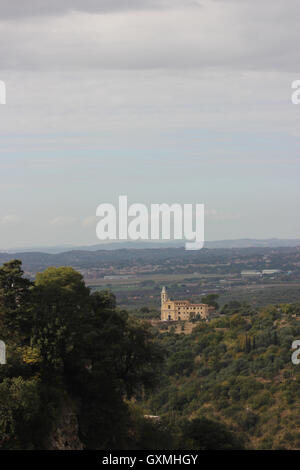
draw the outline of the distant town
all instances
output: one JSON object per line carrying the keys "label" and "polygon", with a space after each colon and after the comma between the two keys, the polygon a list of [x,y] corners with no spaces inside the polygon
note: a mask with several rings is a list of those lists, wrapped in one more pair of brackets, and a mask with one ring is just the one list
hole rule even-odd
{"label": "distant town", "polygon": [[0,253],[0,262],[5,262],[14,257],[22,260],[25,273],[29,278],[34,279],[36,274],[50,266],[72,266],[82,274],[86,282],[92,290],[111,289],[116,296],[118,304],[122,307],[132,309],[140,309],[146,306],[155,312],[155,316],[159,317],[161,287],[165,285],[171,298],[199,303],[202,296],[212,293],[218,293],[221,305],[237,297],[245,302],[250,301],[258,306],[287,301],[300,301],[300,247],[260,247],[240,248],[205,248],[197,252],[186,252],[184,248],[130,249],[89,251],[85,250],[76,250],[55,254],[37,252],[11,253]]}

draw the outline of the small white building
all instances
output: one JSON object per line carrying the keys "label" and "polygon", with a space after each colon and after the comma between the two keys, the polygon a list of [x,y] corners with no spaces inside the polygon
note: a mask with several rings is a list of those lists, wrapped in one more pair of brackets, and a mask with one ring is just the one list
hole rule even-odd
{"label": "small white building", "polygon": [[265,275],[272,275],[277,274],[281,272],[281,270],[277,269],[264,269],[263,271],[262,269],[262,274]]}
{"label": "small white building", "polygon": [[262,275],[261,271],[251,270],[243,270],[245,271],[241,271],[241,276],[244,277],[260,277]]}

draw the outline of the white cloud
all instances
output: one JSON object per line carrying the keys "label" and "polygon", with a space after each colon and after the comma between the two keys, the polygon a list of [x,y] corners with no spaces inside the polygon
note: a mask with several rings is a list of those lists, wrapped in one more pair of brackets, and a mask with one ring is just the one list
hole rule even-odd
{"label": "white cloud", "polygon": [[[92,242],[95,235],[93,218],[89,216],[101,200],[110,200],[120,193],[128,194],[132,200],[152,200],[188,202],[194,198],[219,209],[207,216],[213,224],[226,219],[228,223],[243,212],[245,202],[269,213],[279,196],[290,213],[297,211],[296,203],[299,199],[297,180],[300,127],[300,106],[291,105],[291,81],[300,78],[298,56],[300,2],[296,0],[260,0],[203,0],[199,1],[151,0],[43,1],[9,2],[0,0],[1,13],[0,28],[0,77],[7,85],[7,104],[0,109],[1,161],[1,187],[8,214],[23,214],[25,221],[21,233],[31,244],[33,236],[47,243],[68,242],[88,236]],[[20,244],[19,236],[2,224],[2,242]],[[263,213],[260,220],[266,234],[271,225]],[[246,232],[260,224],[252,222],[240,228]],[[230,212],[221,211],[227,202]],[[236,218],[235,231],[242,225]]]}
{"label": "white cloud", "polygon": [[[137,141],[141,130],[148,134],[163,129],[201,128],[228,131],[254,131],[299,133],[298,110],[290,104],[290,84],[297,76],[298,52],[295,44],[299,43],[300,33],[297,23],[300,4],[291,0],[289,10],[283,0],[276,0],[272,9],[268,0],[262,0],[258,8],[256,2],[245,2],[203,0],[201,8],[196,9],[189,6],[191,2],[175,4],[168,10],[136,10],[102,14],[72,12],[59,16],[46,16],[17,21],[14,16],[1,20],[0,39],[0,55],[3,75],[8,91],[8,104],[0,110],[0,132],[8,137],[2,144],[5,152],[13,150],[9,136],[13,137],[13,148],[24,149],[24,144],[34,151],[101,144],[103,140],[110,141],[123,132]],[[33,136],[24,142],[21,135]]]}
{"label": "white cloud", "polygon": [[3,215],[5,216],[0,216],[0,225],[6,226],[9,225],[15,224],[19,222],[20,221],[18,217],[14,215]]}
{"label": "white cloud", "polygon": [[68,226],[73,224],[78,220],[74,217],[62,216],[58,216],[53,218],[49,221],[50,225],[64,227],[64,226]]}
{"label": "white cloud", "polygon": [[217,221],[221,222],[222,221],[233,221],[241,219],[241,215],[236,213],[233,213],[229,211],[225,211],[216,209],[205,209],[205,218],[212,221]]}
{"label": "white cloud", "polygon": [[18,18],[40,16],[57,15],[64,14],[75,11],[95,13],[100,12],[105,13],[131,10],[166,9],[173,8],[179,6],[183,7],[190,6],[198,7],[202,2],[199,0],[50,0],[32,0],[8,2],[5,0],[0,0],[1,16],[6,17]]}
{"label": "white cloud", "polygon": [[95,227],[96,229],[96,226],[98,219],[96,216],[89,216],[91,217],[87,217],[82,220],[82,226],[86,228]]}
{"label": "white cloud", "polygon": [[[2,71],[6,69],[41,71],[63,70],[68,72],[72,69],[101,70],[140,69],[179,69],[196,68],[202,70],[209,68],[231,70],[297,70],[298,52],[296,45],[299,41],[300,33],[298,22],[300,7],[298,0],[290,0],[288,9],[284,0],[274,0],[270,9],[270,0],[262,0],[258,3],[249,0],[241,2],[204,0],[200,8],[194,8],[195,2],[167,2],[170,9],[137,10],[102,14],[86,11],[81,12],[65,9],[67,13],[59,16],[32,17],[22,21],[16,21],[14,15],[10,18],[1,17],[0,49]],[[128,0],[121,3],[128,5]],[[59,3],[64,6],[67,1]]]}

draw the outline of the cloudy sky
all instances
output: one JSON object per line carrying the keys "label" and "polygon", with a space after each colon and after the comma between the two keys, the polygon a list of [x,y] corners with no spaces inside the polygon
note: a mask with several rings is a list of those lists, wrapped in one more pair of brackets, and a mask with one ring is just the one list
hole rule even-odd
{"label": "cloudy sky", "polygon": [[204,203],[206,208],[206,239],[265,237],[300,238],[299,197],[300,107],[291,103],[291,82],[299,78],[300,4],[297,0],[0,0],[0,78],[7,86],[7,105],[0,105],[1,164],[0,249],[38,245],[97,244],[95,232],[95,210],[101,202],[116,203],[119,194],[127,194],[129,202],[154,203]]}

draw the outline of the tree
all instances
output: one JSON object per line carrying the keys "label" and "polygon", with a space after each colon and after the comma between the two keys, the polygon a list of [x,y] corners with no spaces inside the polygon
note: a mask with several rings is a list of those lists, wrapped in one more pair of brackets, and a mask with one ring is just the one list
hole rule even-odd
{"label": "tree", "polygon": [[0,449],[32,449],[39,443],[40,437],[38,430],[42,424],[43,414],[39,392],[39,383],[37,379],[24,379],[21,377],[5,378],[0,384]]}
{"label": "tree", "polygon": [[[81,360],[71,361],[67,364],[70,389],[81,397],[80,420],[80,426],[84,441],[87,448],[123,448],[127,439],[129,418],[127,405],[124,400],[141,394],[146,390],[154,386],[157,380],[157,372],[162,358],[160,350],[154,341],[148,324],[129,316],[126,312],[117,310],[113,307],[114,299],[104,301],[100,292],[90,295],[91,309],[88,316],[88,322],[82,336],[82,348],[78,355]],[[77,363],[77,370],[73,367]]]}
{"label": "tree", "polygon": [[230,315],[238,313],[240,313],[242,306],[243,305],[239,302],[235,300],[233,300],[223,306],[221,310],[221,314],[225,314]]}
{"label": "tree", "polygon": [[155,383],[155,372],[161,357],[158,349],[153,341],[148,324],[130,317],[125,311],[118,311],[114,295],[108,290],[91,294],[85,285],[81,274],[68,267],[50,268],[38,275],[34,286],[35,312],[33,334],[33,343],[40,349],[44,364],[43,368],[45,380],[52,382],[54,376],[58,383],[67,385],[68,392],[79,404],[79,422],[82,438],[87,448],[104,448],[108,446],[116,448],[125,437],[127,432],[128,410],[124,400],[137,394]]}
{"label": "tree", "polygon": [[77,272],[72,268],[66,267],[55,268],[51,267],[46,270],[42,273],[37,274],[33,290],[34,318],[33,325],[32,340],[33,344],[39,347],[44,362],[47,367],[54,370],[62,369],[67,358],[81,341],[82,329],[86,317],[90,291],[85,285],[81,274]]}
{"label": "tree", "polygon": [[184,435],[187,440],[188,448],[194,450],[234,450],[243,449],[243,444],[234,434],[227,429],[225,425],[205,418],[196,418],[186,424],[184,430]]}
{"label": "tree", "polygon": [[30,292],[31,282],[27,279],[23,277],[23,271],[21,267],[22,263],[18,260],[13,260],[6,263],[0,268],[0,323],[1,339],[11,341],[21,336],[28,339],[30,328]]}
{"label": "tree", "polygon": [[207,295],[202,297],[201,300],[202,303],[212,306],[217,310],[219,309],[219,305],[217,302],[218,297],[219,299],[219,295],[217,294],[209,294]]}
{"label": "tree", "polygon": [[14,344],[10,351],[9,364],[0,370],[0,432],[4,437],[0,444],[0,448],[41,448],[49,430],[49,423],[53,426],[66,396],[76,404],[81,439],[85,447],[93,449],[127,447],[130,417],[127,399],[141,395],[156,383],[156,371],[160,364],[162,355],[154,340],[149,324],[130,317],[127,312],[118,310],[114,295],[109,291],[91,293],[85,285],[82,275],[70,267],[50,268],[36,276],[36,281],[32,284],[22,276],[21,262],[15,261],[0,267],[0,321],[10,342],[14,336]]}

